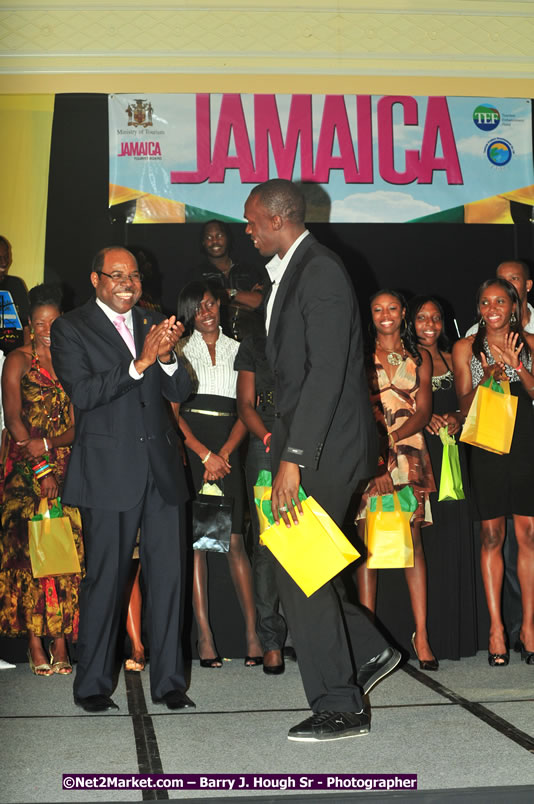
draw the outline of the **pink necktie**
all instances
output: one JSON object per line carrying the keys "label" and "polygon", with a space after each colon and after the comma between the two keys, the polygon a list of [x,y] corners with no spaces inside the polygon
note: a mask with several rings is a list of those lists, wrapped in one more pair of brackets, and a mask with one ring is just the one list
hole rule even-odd
{"label": "pink necktie", "polygon": [[122,315],[117,315],[113,322],[119,333],[125,342],[128,347],[134,358],[136,357],[136,352],[135,343],[131,333],[127,326],[125,322],[125,317]]}

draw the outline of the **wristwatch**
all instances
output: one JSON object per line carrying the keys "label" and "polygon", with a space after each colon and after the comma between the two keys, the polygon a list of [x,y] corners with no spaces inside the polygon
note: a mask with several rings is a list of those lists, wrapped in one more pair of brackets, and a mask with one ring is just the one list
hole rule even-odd
{"label": "wristwatch", "polygon": [[233,299],[237,294],[239,289],[233,288],[229,290],[229,298]]}

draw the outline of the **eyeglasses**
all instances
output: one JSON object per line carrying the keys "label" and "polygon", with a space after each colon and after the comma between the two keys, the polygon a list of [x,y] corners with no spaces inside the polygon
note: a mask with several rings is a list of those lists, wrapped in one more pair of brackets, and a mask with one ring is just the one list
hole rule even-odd
{"label": "eyeglasses", "polygon": [[110,274],[103,271],[97,271],[98,275],[103,275],[111,279],[114,283],[118,283],[124,280],[130,280],[133,282],[143,282],[143,275],[140,271],[135,271],[129,274],[125,274],[119,271],[115,271]]}

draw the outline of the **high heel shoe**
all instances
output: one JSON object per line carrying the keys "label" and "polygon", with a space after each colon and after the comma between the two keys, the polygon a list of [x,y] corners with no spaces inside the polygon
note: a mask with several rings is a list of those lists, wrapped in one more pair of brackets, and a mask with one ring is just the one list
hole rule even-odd
{"label": "high heel shoe", "polygon": [[526,664],[530,665],[534,665],[534,652],[527,650],[524,645],[521,639],[518,639],[518,643],[520,650],[521,656],[521,660],[526,662]]}
{"label": "high heel shoe", "polygon": [[35,665],[31,653],[30,649],[28,647],[27,655],[31,672],[37,676],[45,677],[53,675],[54,671],[49,663],[43,663],[39,665]]}
{"label": "high heel shoe", "polygon": [[68,675],[72,673],[73,669],[70,661],[55,661],[54,658],[52,649],[55,641],[51,641],[49,645],[50,665],[52,672],[62,675]]}
{"label": "high heel shoe", "polygon": [[437,671],[439,668],[439,664],[438,660],[434,658],[430,660],[420,660],[415,646],[415,640],[416,632],[414,632],[411,638],[411,644],[414,651],[416,657],[419,662],[419,666],[421,670],[432,671]]}
{"label": "high heel shoe", "polygon": [[218,669],[222,669],[222,658],[218,655],[212,658],[207,658],[205,659],[201,658],[198,643],[197,641],[196,645],[199,658],[200,668]]}

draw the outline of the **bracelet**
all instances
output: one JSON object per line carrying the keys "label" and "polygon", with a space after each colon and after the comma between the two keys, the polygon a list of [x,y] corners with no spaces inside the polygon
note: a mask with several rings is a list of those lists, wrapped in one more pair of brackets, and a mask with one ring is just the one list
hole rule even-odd
{"label": "bracelet", "polygon": [[392,433],[389,433],[388,436],[388,442],[390,447],[393,448],[395,447],[396,442],[394,438]]}
{"label": "bracelet", "polygon": [[378,458],[378,466],[383,466],[385,463],[384,458],[380,455]]}
{"label": "bracelet", "polygon": [[35,477],[39,480],[51,473],[53,471],[47,461],[43,461],[38,464],[32,467]]}
{"label": "bracelet", "polygon": [[271,434],[273,433],[269,432],[268,433],[267,432],[263,438],[263,442],[264,446],[267,446],[266,442],[268,438],[269,438],[273,435]]}
{"label": "bracelet", "polygon": [[206,455],[204,459],[201,459],[201,463],[204,464],[206,464],[212,454],[211,449]]}
{"label": "bracelet", "polygon": [[520,373],[524,367],[524,366],[521,360],[518,365],[515,369],[516,372]]}
{"label": "bracelet", "polygon": [[44,444],[45,450],[45,452],[48,452],[49,450],[49,448],[47,440],[44,436],[42,439]]}

